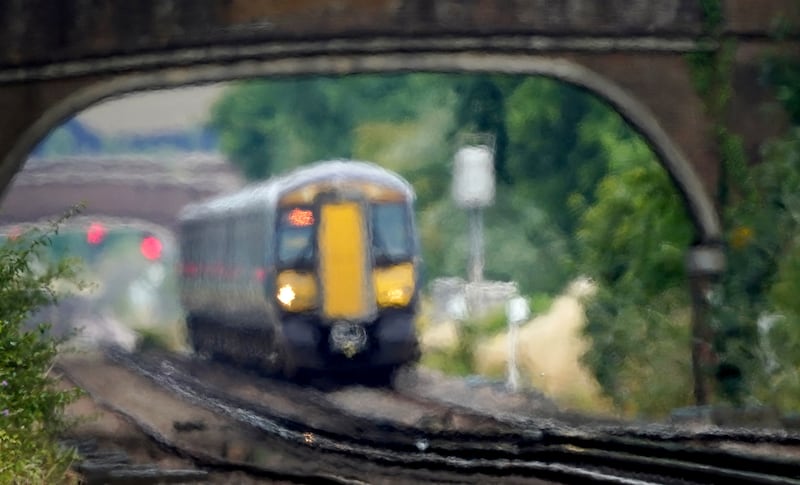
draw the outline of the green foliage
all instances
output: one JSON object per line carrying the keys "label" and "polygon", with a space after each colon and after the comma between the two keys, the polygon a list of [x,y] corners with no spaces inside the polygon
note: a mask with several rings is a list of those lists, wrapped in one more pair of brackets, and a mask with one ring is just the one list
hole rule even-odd
{"label": "green foliage", "polygon": [[458,339],[455,346],[449,349],[429,352],[425,353],[421,360],[421,364],[426,367],[439,370],[449,375],[460,376],[466,376],[474,374],[473,359],[474,347],[477,337],[476,333],[472,327],[459,327],[458,332]]}
{"label": "green foliage", "polygon": [[720,0],[700,0],[700,5],[703,16],[704,31],[709,35],[717,35],[719,34],[724,22],[724,13],[722,3]]}
{"label": "green foliage", "polygon": [[585,330],[592,340],[592,345],[583,360],[593,372],[604,391],[621,411],[629,415],[664,416],[673,408],[690,404],[692,387],[689,312],[684,287],[671,288],[649,298],[641,291],[631,294],[617,286],[601,287],[600,292],[587,302],[588,323]]}
{"label": "green foliage", "polygon": [[780,57],[773,57],[764,62],[763,77],[774,88],[776,98],[781,101],[787,112],[793,125],[800,125],[800,88],[800,62],[795,59]]}
{"label": "green foliage", "polygon": [[172,336],[164,329],[155,327],[153,328],[141,328],[137,330],[138,338],[137,347],[140,351],[157,350],[163,350],[170,351],[174,350],[174,342],[171,340]]}
{"label": "green foliage", "polygon": [[449,194],[450,168],[444,161],[452,156],[450,145],[442,142],[452,130],[453,121],[451,96],[446,91],[439,94],[439,101],[432,109],[420,113],[416,120],[395,122],[389,121],[368,121],[359,124],[355,131],[353,154],[356,159],[372,161],[401,174],[414,186],[417,197],[417,206],[422,210]]}
{"label": "green foliage", "polygon": [[76,277],[74,261],[63,260],[54,265],[44,265],[37,258],[48,245],[51,235],[57,231],[56,223],[47,231],[32,231],[15,240],[6,241],[0,248],[0,483],[39,484],[55,483],[62,480],[74,456],[74,451],[60,447],[56,439],[68,424],[63,414],[64,407],[77,397],[77,392],[56,390],[54,377],[50,374],[58,343],[48,335],[48,326],[40,325],[32,332],[25,329],[26,321],[35,309],[54,302],[58,295],[57,284],[66,281],[74,281]]}
{"label": "green foliage", "polygon": [[[800,154],[797,131],[766,148],[761,164],[749,166],[739,137],[733,134],[728,127],[727,111],[733,93],[732,74],[735,46],[732,41],[722,39],[719,0],[703,0],[702,5],[708,21],[706,32],[721,43],[717,50],[688,56],[696,87],[713,122],[722,167],[718,190],[718,202],[724,209],[723,222],[726,232],[728,266],[715,292],[713,303],[714,348],[719,362],[716,373],[720,397],[732,403],[765,402],[794,409],[797,405],[798,377],[795,370],[798,355],[795,301],[797,274],[796,241],[799,235],[797,194],[800,189],[798,158]],[[777,99],[782,101],[791,120],[796,125],[800,119],[800,64],[791,58],[773,57],[764,62],[764,80],[773,85]]]}
{"label": "green foliage", "polygon": [[718,49],[688,54],[686,58],[690,68],[696,90],[703,100],[706,111],[714,124],[714,133],[721,162],[721,170],[717,191],[718,202],[725,207],[731,202],[752,192],[752,187],[748,187],[747,162],[740,137],[731,132],[727,125],[727,111],[734,93],[731,80],[736,50],[735,41],[721,38],[721,32],[718,28],[722,21],[719,0],[704,0],[703,4],[708,22],[707,33],[715,37],[719,44]]}
{"label": "green foliage", "polygon": [[474,322],[470,322],[468,323],[478,330],[481,339],[483,339],[496,335],[505,331],[508,329],[508,320],[505,312],[505,308],[501,307],[480,318],[475,319]]}
{"label": "green foliage", "polygon": [[545,313],[551,306],[553,301],[553,297],[546,293],[536,293],[530,297],[529,302],[529,306],[531,315],[537,315]]}
{"label": "green foliage", "polygon": [[731,224],[728,233],[728,269],[718,291],[715,321],[718,338],[717,347],[722,362],[729,371],[741,376],[741,382],[731,389],[723,388],[726,398],[739,403],[747,396],[794,409],[800,402],[796,399],[797,380],[795,364],[800,353],[798,325],[800,313],[796,297],[800,280],[800,244],[800,133],[796,130],[780,141],[772,143],[765,152],[765,161],[751,169],[753,196],[731,206],[727,214]]}
{"label": "green foliage", "polygon": [[577,233],[582,248],[581,269],[602,284],[641,290],[648,296],[656,295],[666,289],[685,284],[684,255],[692,237],[693,231],[682,202],[666,172],[652,157],[652,153],[641,140],[632,140],[628,143],[609,146],[615,155],[609,174],[599,183],[596,193],[597,202],[581,212],[581,223]]}
{"label": "green foliage", "polygon": [[515,183],[520,185],[538,208],[546,213],[559,230],[570,235],[578,222],[575,213],[565,209],[570,199],[577,197],[591,204],[595,186],[607,169],[609,159],[603,150],[601,136],[611,134],[623,141],[632,133],[609,108],[588,94],[574,87],[545,78],[529,78],[520,83],[507,99],[507,121],[510,144],[508,169]]}
{"label": "green foliage", "polygon": [[[671,407],[688,404],[691,389],[688,320],[684,315],[689,306],[683,257],[694,233],[685,209],[668,176],[641,139],[634,138],[622,143],[609,133],[602,143],[612,160],[609,172],[597,186],[594,205],[583,208],[577,206],[581,214],[577,237],[580,243],[579,265],[581,272],[593,278],[600,288],[597,295],[588,300],[586,333],[593,343],[584,359],[604,390],[623,411],[651,415],[663,414]],[[669,384],[657,378],[658,372],[670,375]]]}
{"label": "green foliage", "polygon": [[[567,248],[566,237],[550,224],[546,213],[530,205],[531,201],[520,194],[510,191],[498,192],[494,205],[484,210],[485,242],[486,248],[484,273],[486,278],[499,281],[516,281],[523,293],[543,292],[553,294],[561,290],[568,275],[570,256]],[[465,275],[469,250],[467,217],[463,210],[458,209],[449,198],[444,198],[423,213],[419,222],[426,268],[434,275]]]}
{"label": "green foliage", "polygon": [[458,132],[451,137],[456,138],[461,135],[486,134],[493,136],[494,140],[495,169],[498,180],[503,183],[512,183],[512,177],[508,167],[508,148],[509,144],[508,127],[506,112],[507,98],[512,90],[522,79],[505,76],[477,75],[457,79],[454,87],[458,102],[455,107],[455,126]]}
{"label": "green foliage", "polygon": [[359,124],[376,121],[399,123],[417,119],[421,111],[429,111],[444,103],[441,81],[444,75],[422,75],[411,74],[401,76],[367,75],[330,78],[324,77],[270,80],[238,83],[213,109],[211,125],[219,131],[221,147],[250,179],[258,179],[307,163],[323,159],[348,158],[353,156],[355,138]]}
{"label": "green foliage", "polygon": [[733,94],[732,74],[736,49],[734,41],[722,38],[720,26],[722,22],[718,1],[705,0],[703,4],[707,19],[706,33],[718,41],[720,46],[713,51],[691,54],[687,57],[698,93],[703,100],[706,111],[712,122],[721,164],[717,190],[717,203],[723,208],[722,221],[734,251],[729,251],[727,269],[717,290],[713,305],[712,330],[714,337],[712,345],[718,361],[714,374],[717,384],[718,398],[740,405],[748,391],[748,370],[757,368],[754,351],[756,339],[755,324],[758,314],[764,309],[761,295],[768,284],[772,254],[769,249],[752,247],[745,251],[737,251],[748,244],[753,225],[774,224],[770,219],[755,220],[749,217],[758,211],[759,189],[754,183],[740,136],[733,133],[728,126],[728,110]]}
{"label": "green foliage", "polygon": [[457,340],[454,346],[449,348],[429,351],[422,356],[421,362],[423,366],[439,370],[450,375],[465,376],[475,374],[475,350],[479,344],[507,329],[507,321],[504,309],[501,308],[482,317],[469,319],[459,323],[457,329]]}

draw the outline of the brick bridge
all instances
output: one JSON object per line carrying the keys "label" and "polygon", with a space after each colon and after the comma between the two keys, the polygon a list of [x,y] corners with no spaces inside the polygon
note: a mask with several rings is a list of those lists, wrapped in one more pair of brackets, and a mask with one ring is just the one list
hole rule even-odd
{"label": "brick bridge", "polygon": [[[204,2],[145,0],[134,2],[94,0],[6,0],[0,6],[0,191],[19,169],[34,144],[68,116],[102,99],[132,91],[259,76],[405,71],[508,72],[549,76],[584,87],[606,100],[647,138],[683,195],[696,226],[696,243],[713,244],[720,240],[721,230],[713,196],[720,170],[710,121],[693,86],[686,53],[720,48],[703,36],[707,19],[698,0],[634,0],[599,2],[595,0],[487,0],[460,2],[449,0],[299,0],[292,2],[254,2],[243,0],[211,0]],[[756,157],[758,144],[782,126],[784,120],[758,81],[761,58],[778,50],[797,54],[797,36],[778,42],[769,35],[774,25],[798,24],[800,8],[795,0],[720,0],[705,3],[721,7],[723,36],[736,41],[732,76],[735,94],[729,111],[732,130],[743,135],[749,155]]]}
{"label": "brick bridge", "polygon": [[181,207],[189,203],[240,187],[243,181],[232,165],[219,156],[207,155],[165,156],[154,159],[131,157],[80,157],[60,159],[31,159],[17,175],[7,191],[0,207],[0,225],[35,221],[60,215],[79,202],[85,204],[82,215],[137,219],[154,223],[169,229],[175,229],[176,216]]}
{"label": "brick bridge", "polygon": [[[33,146],[52,128],[76,112],[106,98],[128,92],[250,77],[412,71],[459,72],[500,72],[546,76],[576,85],[597,94],[619,112],[649,143],[682,194],[695,226],[695,245],[688,250],[696,319],[703,319],[706,276],[720,270],[723,260],[719,244],[723,235],[714,196],[721,168],[714,138],[715,127],[693,85],[687,53],[721,50],[720,38],[733,48],[731,75],[733,94],[726,116],[731,131],[742,136],[750,161],[757,161],[759,144],[786,125],[781,111],[759,80],[764,57],[777,52],[799,57],[800,35],[785,26],[800,25],[800,4],[795,0],[470,0],[307,0],[281,1],[221,0],[202,1],[124,0],[6,0],[0,3],[0,160],[0,192],[21,166]],[[717,40],[709,40],[704,31],[712,23],[721,33]],[[781,41],[770,35],[776,26],[783,26]]]}

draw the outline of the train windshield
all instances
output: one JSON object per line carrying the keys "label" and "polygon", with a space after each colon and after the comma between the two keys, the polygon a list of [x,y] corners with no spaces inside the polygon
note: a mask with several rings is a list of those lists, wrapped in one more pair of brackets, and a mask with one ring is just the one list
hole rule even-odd
{"label": "train windshield", "polygon": [[302,268],[313,268],[315,253],[314,237],[315,227],[315,213],[309,208],[293,208],[281,211],[278,227],[277,242],[277,254],[278,264],[283,267]]}
{"label": "train windshield", "polygon": [[410,260],[412,253],[412,238],[409,230],[410,225],[408,209],[405,204],[397,203],[386,203],[372,205],[372,246],[373,256],[376,264],[388,264]]}

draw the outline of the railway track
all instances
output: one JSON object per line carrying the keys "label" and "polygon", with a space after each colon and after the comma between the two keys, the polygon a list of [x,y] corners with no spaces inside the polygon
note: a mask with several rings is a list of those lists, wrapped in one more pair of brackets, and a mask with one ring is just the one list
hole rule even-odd
{"label": "railway track", "polygon": [[[800,436],[781,431],[766,432],[731,429],[708,429],[698,432],[678,427],[595,421],[582,417],[557,416],[541,417],[488,412],[390,389],[353,389],[326,391],[247,374],[216,364],[163,354],[129,354],[113,349],[106,354],[112,360],[180,398],[251,430],[257,437],[325,459],[331,469],[346,473],[324,475],[334,482],[363,479],[374,483],[375,470],[404,470],[406,474],[393,475],[401,481],[474,482],[502,479],[512,482],[605,483],[731,483],[800,484]],[[392,473],[383,476],[390,482]]]}

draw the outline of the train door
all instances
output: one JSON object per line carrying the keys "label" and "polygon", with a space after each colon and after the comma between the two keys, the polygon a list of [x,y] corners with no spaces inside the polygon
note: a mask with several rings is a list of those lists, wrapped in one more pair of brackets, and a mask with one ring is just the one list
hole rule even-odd
{"label": "train door", "polygon": [[372,287],[367,225],[365,205],[358,201],[346,200],[338,201],[326,201],[320,205],[320,222],[318,236],[319,258],[319,276],[322,292],[322,305],[323,315],[330,320],[343,320],[351,322],[360,322],[369,320],[376,312]]}

